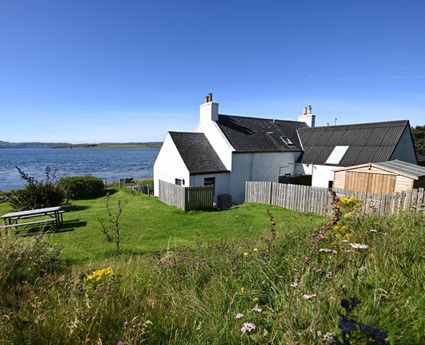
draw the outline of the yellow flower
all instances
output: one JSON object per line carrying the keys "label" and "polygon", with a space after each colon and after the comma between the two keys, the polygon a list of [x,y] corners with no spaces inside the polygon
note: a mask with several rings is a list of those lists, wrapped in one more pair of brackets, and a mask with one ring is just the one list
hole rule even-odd
{"label": "yellow flower", "polygon": [[255,252],[259,251],[258,250],[258,248],[254,247],[253,250]]}
{"label": "yellow flower", "polygon": [[250,254],[248,252],[244,252],[243,254],[244,256],[248,256]]}
{"label": "yellow flower", "polygon": [[107,276],[113,276],[114,274],[112,267],[108,267],[103,269],[97,270],[93,272],[86,277],[86,281],[94,280],[99,281],[104,277]]}
{"label": "yellow flower", "polygon": [[240,290],[241,293],[244,293],[245,292],[245,288],[243,287],[241,287]]}

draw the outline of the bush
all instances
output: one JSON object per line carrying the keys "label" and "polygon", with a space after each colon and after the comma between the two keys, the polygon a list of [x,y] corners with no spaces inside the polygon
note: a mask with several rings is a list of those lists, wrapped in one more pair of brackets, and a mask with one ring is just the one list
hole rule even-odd
{"label": "bush", "polygon": [[12,208],[16,211],[35,209],[61,205],[65,198],[65,193],[61,186],[56,183],[55,171],[51,171],[50,167],[46,167],[45,172],[46,179],[39,181],[32,177],[26,174],[23,170],[16,166],[21,176],[27,183],[26,187],[20,190],[15,191],[11,194],[10,201]]}
{"label": "bush", "polygon": [[59,180],[58,185],[62,187],[66,194],[67,198],[76,199],[90,199],[99,197],[104,195],[104,185],[103,181],[99,178],[91,176],[74,176],[72,177],[64,177]]}

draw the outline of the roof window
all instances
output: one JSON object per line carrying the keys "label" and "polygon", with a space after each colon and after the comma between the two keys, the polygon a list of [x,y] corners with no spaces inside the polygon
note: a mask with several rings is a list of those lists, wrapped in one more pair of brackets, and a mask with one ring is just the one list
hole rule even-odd
{"label": "roof window", "polygon": [[283,141],[285,145],[290,146],[294,146],[294,144],[289,138],[285,136],[281,136],[281,140]]}
{"label": "roof window", "polygon": [[325,163],[328,164],[339,164],[349,147],[350,146],[335,146],[332,152],[329,156]]}

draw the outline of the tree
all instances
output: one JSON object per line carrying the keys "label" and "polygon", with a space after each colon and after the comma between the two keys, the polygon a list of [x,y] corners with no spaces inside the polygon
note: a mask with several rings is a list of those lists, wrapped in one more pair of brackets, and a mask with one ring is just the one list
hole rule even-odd
{"label": "tree", "polygon": [[424,126],[420,126],[412,127],[412,133],[417,154],[419,154],[425,156],[425,124]]}

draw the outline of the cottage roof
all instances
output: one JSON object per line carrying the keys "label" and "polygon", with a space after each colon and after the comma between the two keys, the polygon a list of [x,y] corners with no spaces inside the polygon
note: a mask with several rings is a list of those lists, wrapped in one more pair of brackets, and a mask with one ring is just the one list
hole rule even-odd
{"label": "cottage roof", "polygon": [[201,174],[214,173],[229,172],[228,171],[206,137],[203,133],[181,132],[169,132],[170,135],[186,166],[191,175]]}
{"label": "cottage roof", "polygon": [[299,139],[297,133],[297,129],[307,127],[306,123],[300,122],[258,118],[227,115],[219,114],[217,122],[220,128],[230,143],[236,151],[241,153],[250,152],[283,152],[302,151]]}
{"label": "cottage roof", "polygon": [[346,166],[357,165],[370,162],[379,162],[388,161],[391,157],[404,131],[409,124],[408,120],[394,121],[347,125],[330,126],[310,128],[310,127],[299,128],[298,131],[304,151],[302,159],[302,163],[309,164],[318,164]]}

